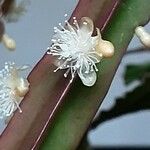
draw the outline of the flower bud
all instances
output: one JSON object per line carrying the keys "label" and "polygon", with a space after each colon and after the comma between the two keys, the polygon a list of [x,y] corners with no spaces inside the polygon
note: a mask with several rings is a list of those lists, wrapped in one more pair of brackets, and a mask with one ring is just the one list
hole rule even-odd
{"label": "flower bud", "polygon": [[103,57],[108,58],[112,57],[114,54],[114,47],[112,43],[108,41],[104,40],[101,39],[98,44],[96,48],[97,52],[102,54]]}
{"label": "flower bud", "polygon": [[135,29],[135,33],[140,40],[144,46],[150,48],[150,34],[143,28],[145,27],[139,26]]}
{"label": "flower bud", "polygon": [[8,34],[3,34],[2,39],[2,41],[6,48],[8,48],[10,50],[15,50],[16,48],[16,44],[15,40],[14,40],[7,35]]}

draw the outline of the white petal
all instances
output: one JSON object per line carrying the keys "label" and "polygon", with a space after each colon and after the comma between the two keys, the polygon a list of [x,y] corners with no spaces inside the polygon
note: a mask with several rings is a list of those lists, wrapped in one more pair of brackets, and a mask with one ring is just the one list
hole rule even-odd
{"label": "white petal", "polygon": [[101,36],[100,30],[101,29],[97,28],[96,27],[97,35],[99,38],[99,40],[102,39]]}
{"label": "white petal", "polygon": [[87,37],[87,33],[90,37],[92,35],[94,28],[93,22],[90,18],[86,17],[84,17],[82,18],[81,19],[80,23],[79,28],[80,26],[80,32],[81,30],[83,34],[84,33]]}
{"label": "white petal", "polygon": [[97,77],[96,73],[97,72],[93,71],[89,73],[87,73],[81,72],[83,73],[79,72],[78,73],[78,74],[82,82],[85,86],[93,86],[95,84]]}

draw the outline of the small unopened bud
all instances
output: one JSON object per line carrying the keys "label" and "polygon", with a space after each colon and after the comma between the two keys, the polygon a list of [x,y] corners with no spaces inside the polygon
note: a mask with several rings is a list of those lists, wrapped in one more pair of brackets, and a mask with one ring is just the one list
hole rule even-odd
{"label": "small unopened bud", "polygon": [[14,39],[10,38],[7,34],[3,34],[2,39],[1,39],[3,44],[6,45],[4,46],[10,50],[15,50],[16,48],[16,43]]}
{"label": "small unopened bud", "polygon": [[143,28],[145,27],[139,26],[135,29],[135,33],[140,40],[144,46],[150,48],[150,34]]}
{"label": "small unopened bud", "polygon": [[114,54],[114,47],[112,43],[108,41],[104,40],[100,40],[96,49],[98,53],[102,54],[103,57],[108,58],[112,57]]}
{"label": "small unopened bud", "polygon": [[28,79],[20,78],[20,82],[16,89],[16,91],[15,91],[17,96],[22,97],[24,97],[29,90],[29,82],[26,80]]}

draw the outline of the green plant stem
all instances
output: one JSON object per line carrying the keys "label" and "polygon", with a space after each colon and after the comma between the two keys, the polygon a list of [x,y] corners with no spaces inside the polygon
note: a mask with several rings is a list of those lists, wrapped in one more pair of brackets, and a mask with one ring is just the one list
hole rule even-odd
{"label": "green plant stem", "polygon": [[97,73],[98,77],[96,84],[92,87],[84,87],[80,81],[77,78],[72,87],[66,96],[65,102],[59,111],[56,115],[52,127],[49,128],[48,135],[41,146],[41,150],[75,150],[78,146],[84,134],[87,130],[94,116],[108,91],[116,71],[120,63],[122,58],[126,51],[126,49],[132,38],[134,34],[134,30],[137,26],[146,24],[150,18],[150,9],[149,0],[122,0],[120,6],[114,15],[112,19],[106,27],[103,33],[103,38],[109,40],[114,44],[115,48],[115,54],[113,58],[108,60],[104,59],[101,64],[98,65],[99,72]]}

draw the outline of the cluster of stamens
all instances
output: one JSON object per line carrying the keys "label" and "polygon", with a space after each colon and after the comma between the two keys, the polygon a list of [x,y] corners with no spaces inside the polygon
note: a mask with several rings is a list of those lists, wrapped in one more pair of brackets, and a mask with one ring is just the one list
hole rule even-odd
{"label": "cluster of stamens", "polygon": [[[91,86],[95,83],[96,79],[95,75],[96,77],[95,71],[98,71],[96,64],[100,62],[102,57],[105,57],[105,53],[103,53],[103,50],[99,51],[100,46],[98,45],[104,41],[104,40],[101,39],[101,37],[99,29],[97,27],[97,35],[95,36],[91,35],[93,34],[94,27],[93,22],[90,18],[86,17],[81,18],[81,21],[79,25],[76,17],[73,17],[73,25],[71,25],[66,19],[64,27],[60,22],[59,25],[60,29],[56,27],[54,27],[54,33],[55,33],[52,39],[52,43],[51,47],[48,47],[48,51],[47,53],[52,55],[56,57],[56,59],[55,63],[57,67],[54,71],[55,72],[62,69],[67,69],[67,70],[64,75],[64,77],[67,77],[70,71],[72,77],[70,81],[71,83],[77,72],[84,85]],[[112,47],[111,56],[114,50],[114,48],[112,45],[111,49]],[[108,42],[107,45],[109,44]],[[105,52],[107,51],[106,49]]]}

